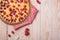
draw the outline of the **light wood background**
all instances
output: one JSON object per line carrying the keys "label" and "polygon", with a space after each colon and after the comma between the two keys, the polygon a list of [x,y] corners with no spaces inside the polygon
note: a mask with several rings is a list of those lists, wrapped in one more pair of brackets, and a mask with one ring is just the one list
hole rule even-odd
{"label": "light wood background", "polygon": [[[7,35],[8,34],[9,34],[12,29],[13,31],[13,27],[10,25],[8,25],[4,23],[0,20],[0,40],[60,40],[60,0],[40,0],[41,2],[41,4],[37,4],[36,1],[37,0],[30,0],[31,2],[39,11],[35,19],[31,25],[28,25],[24,27],[19,29],[20,30],[15,31],[15,34],[14,35],[10,34],[12,35],[10,39]],[[25,28],[29,28],[30,30],[30,35],[29,36],[25,36],[24,33]]]}

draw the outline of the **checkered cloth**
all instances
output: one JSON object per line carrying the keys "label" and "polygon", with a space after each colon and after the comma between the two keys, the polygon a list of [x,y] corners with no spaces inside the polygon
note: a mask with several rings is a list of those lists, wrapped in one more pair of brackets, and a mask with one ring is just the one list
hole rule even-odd
{"label": "checkered cloth", "polygon": [[15,25],[13,26],[15,30],[20,29],[18,28],[24,27],[24,26],[32,23],[37,14],[38,10],[32,5],[31,4],[31,9],[29,17],[23,22],[20,24]]}

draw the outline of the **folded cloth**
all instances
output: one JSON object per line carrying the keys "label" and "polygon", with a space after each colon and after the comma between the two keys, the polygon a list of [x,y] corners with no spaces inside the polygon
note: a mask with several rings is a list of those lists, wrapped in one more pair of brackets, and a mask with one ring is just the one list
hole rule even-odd
{"label": "folded cloth", "polygon": [[21,24],[13,25],[14,29],[16,30],[20,28],[25,26],[26,25],[31,24],[36,16],[38,11],[33,5],[31,5],[31,9],[29,17],[23,22]]}

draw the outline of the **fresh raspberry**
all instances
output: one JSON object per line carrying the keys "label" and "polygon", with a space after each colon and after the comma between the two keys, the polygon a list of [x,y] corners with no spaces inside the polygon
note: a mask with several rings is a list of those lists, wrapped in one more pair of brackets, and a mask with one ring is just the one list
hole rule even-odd
{"label": "fresh raspberry", "polygon": [[8,33],[8,37],[11,37],[10,33],[9,35]]}
{"label": "fresh raspberry", "polygon": [[25,31],[25,36],[27,36],[31,34],[27,31]]}
{"label": "fresh raspberry", "polygon": [[10,32],[13,34],[15,34],[15,32],[13,31]]}

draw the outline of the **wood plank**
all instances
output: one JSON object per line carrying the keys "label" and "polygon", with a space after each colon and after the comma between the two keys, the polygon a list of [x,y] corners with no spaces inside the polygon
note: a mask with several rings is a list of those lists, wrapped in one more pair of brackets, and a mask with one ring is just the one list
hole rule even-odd
{"label": "wood plank", "polygon": [[7,25],[0,20],[0,40],[7,40]]}
{"label": "wood plank", "polygon": [[42,0],[42,2],[41,6],[42,4],[41,9],[41,40],[59,40],[59,37],[58,34],[59,36],[58,32],[57,27],[58,29],[58,16],[57,18],[58,14],[58,0],[43,0],[45,1]]}

